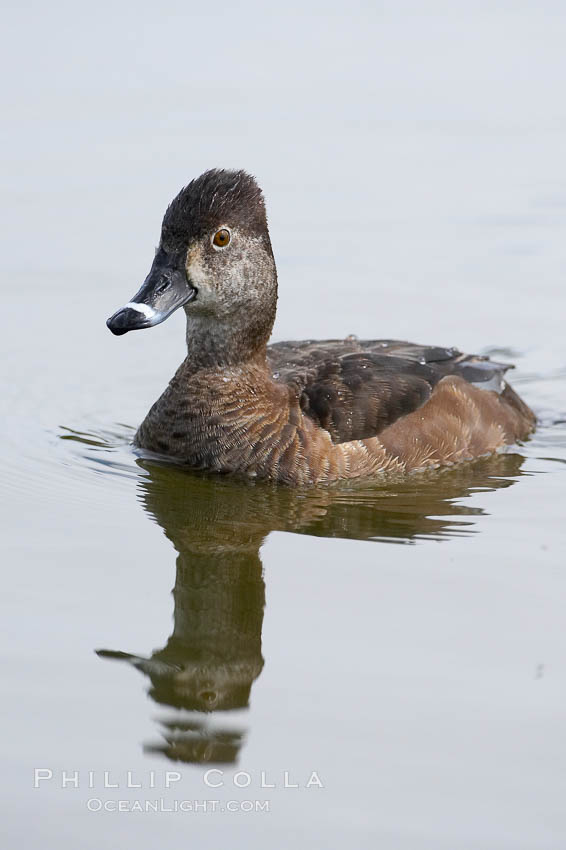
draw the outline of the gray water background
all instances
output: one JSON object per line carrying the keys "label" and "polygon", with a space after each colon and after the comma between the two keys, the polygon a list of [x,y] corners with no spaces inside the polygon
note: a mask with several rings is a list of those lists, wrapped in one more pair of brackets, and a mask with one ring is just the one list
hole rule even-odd
{"label": "gray water background", "polygon": [[[285,4],[101,3],[96,5],[5,3],[3,49],[2,363],[6,374],[2,441],[4,598],[2,660],[6,846],[62,848],[216,846],[432,848],[564,848],[566,840],[564,707],[566,702],[565,568],[566,344],[564,339],[566,251],[566,8],[559,2]],[[164,208],[184,182],[211,166],[246,168],[256,174],[265,192],[281,286],[274,338],[385,337],[456,346],[516,362],[513,383],[542,420],[536,436],[503,460],[417,484],[330,497],[268,494],[138,464],[128,445],[132,433],[185,354],[182,310],[156,329],[115,339],[106,330],[105,318],[134,294],[150,266]],[[227,576],[236,560],[255,576],[252,631],[260,626],[264,669],[253,672],[248,708],[202,713],[155,702],[148,675],[93,653],[103,647],[149,657],[171,635],[176,551],[206,575]],[[89,813],[85,802],[92,799],[270,800],[269,813]],[[148,788],[149,771],[179,770],[183,779],[166,792]],[[211,790],[202,777],[210,765],[224,771],[224,786]],[[182,612],[201,592],[181,583],[176,602]],[[80,788],[62,787],[62,771],[80,771]],[[33,789],[34,768],[52,769],[54,778]],[[252,776],[249,788],[234,787],[237,770]],[[303,787],[314,770],[325,788]],[[100,787],[105,769],[119,789]],[[126,770],[143,789],[126,789]],[[267,607],[261,608],[261,557]],[[284,771],[300,789],[284,788]],[[261,771],[276,789],[261,789]]]}

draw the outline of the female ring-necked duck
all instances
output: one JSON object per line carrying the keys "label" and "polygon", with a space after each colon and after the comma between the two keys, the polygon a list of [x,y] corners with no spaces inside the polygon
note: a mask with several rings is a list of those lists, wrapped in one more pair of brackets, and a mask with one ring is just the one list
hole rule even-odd
{"label": "female ring-necked duck", "polygon": [[452,349],[389,340],[359,341],[352,336],[343,340],[284,342],[267,346],[276,314],[277,276],[267,225],[263,195],[254,178],[242,171],[210,170],[183,188],[165,212],[160,243],[148,277],[135,297],[106,322],[113,334],[150,327],[163,321],[181,306],[187,317],[187,357],[138,430],[134,441],[139,447],[180,460],[194,468],[245,475],[300,485],[376,476],[383,472],[402,473],[470,460],[527,437],[536,424],[534,415],[503,378],[508,366]]}

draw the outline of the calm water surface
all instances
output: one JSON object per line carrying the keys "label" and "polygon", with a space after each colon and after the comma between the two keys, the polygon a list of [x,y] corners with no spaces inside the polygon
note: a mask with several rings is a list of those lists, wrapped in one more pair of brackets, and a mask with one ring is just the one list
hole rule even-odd
{"label": "calm water surface", "polygon": [[[8,846],[63,848],[217,846],[346,848],[564,848],[566,840],[566,635],[565,624],[566,344],[565,339],[566,113],[562,91],[566,15],[558,5],[459,8],[432,3],[353,7],[351,15],[327,6],[301,17],[291,6],[268,21],[252,3],[223,17],[173,5],[166,16],[152,8],[102,5],[95,14],[59,4],[29,20],[13,8],[8,18],[9,127],[1,267],[6,411],[2,441],[5,607],[2,658]],[[187,179],[214,165],[248,167],[264,185],[281,283],[275,339],[336,336],[397,337],[485,352],[517,364],[511,380],[541,419],[532,440],[496,458],[391,485],[295,491],[197,475],[136,456],[129,445],[135,428],[183,358],[183,315],[149,331],[113,339],[103,320],[134,293],[149,268],[165,204]],[[89,812],[99,801],[216,801],[216,811]],[[241,811],[241,801],[268,801],[269,811]],[[53,774],[33,788],[36,768]]]}

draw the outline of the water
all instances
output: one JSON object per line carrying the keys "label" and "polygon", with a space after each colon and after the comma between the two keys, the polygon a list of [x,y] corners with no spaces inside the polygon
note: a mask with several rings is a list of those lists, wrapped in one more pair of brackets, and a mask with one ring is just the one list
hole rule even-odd
{"label": "water", "polygon": [[[564,75],[566,14],[559,4],[432,4],[312,5],[308,14],[293,5],[271,12],[249,3],[234,8],[103,4],[88,10],[61,3],[6,9],[4,116],[8,116],[2,253],[3,359],[6,375],[2,442],[5,606],[2,660],[6,846],[66,847],[217,845],[412,848],[563,848],[566,838],[564,800],[566,668],[564,538],[566,438],[565,248],[566,200]],[[183,357],[183,316],[150,331],[112,338],[103,320],[134,293],[149,267],[164,207],[183,183],[209,166],[244,166],[257,174],[265,190],[281,282],[275,339],[344,336],[404,338],[483,352],[518,364],[512,381],[542,421],[533,439],[505,455],[406,483],[302,492],[194,475],[136,457],[129,445],[134,430]],[[94,812],[98,802],[158,800],[171,809],[175,800],[218,801],[215,811]],[[267,801],[270,811],[241,811],[244,801]]]}

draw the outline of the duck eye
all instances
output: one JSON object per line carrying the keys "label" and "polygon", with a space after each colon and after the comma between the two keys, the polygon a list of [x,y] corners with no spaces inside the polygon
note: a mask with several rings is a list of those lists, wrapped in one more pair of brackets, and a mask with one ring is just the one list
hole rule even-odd
{"label": "duck eye", "polygon": [[213,245],[217,247],[222,248],[226,247],[229,243],[231,238],[230,231],[227,229],[223,228],[218,230],[215,234],[213,238]]}

